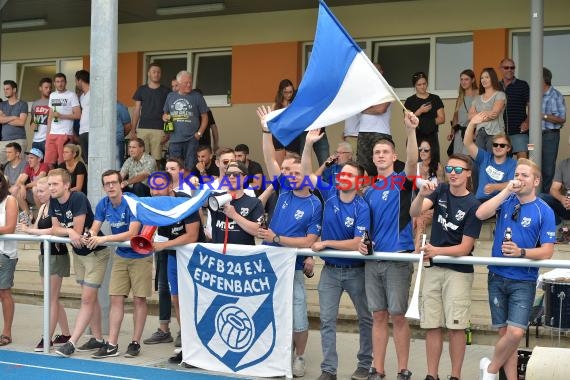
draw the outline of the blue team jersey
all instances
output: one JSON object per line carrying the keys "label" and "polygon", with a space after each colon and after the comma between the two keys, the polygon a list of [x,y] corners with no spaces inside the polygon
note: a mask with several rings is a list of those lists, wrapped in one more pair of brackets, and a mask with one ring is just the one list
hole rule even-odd
{"label": "blue team jersey", "polygon": [[[299,197],[294,194],[292,190],[285,190],[285,188],[281,188],[269,227],[273,232],[280,236],[293,237],[304,237],[310,234],[320,235],[321,229],[322,206],[317,197],[311,194],[307,197]],[[299,270],[303,269],[304,256],[297,256],[295,269]]]}
{"label": "blue team jersey", "polygon": [[[346,203],[340,200],[339,195],[339,190],[335,188],[328,190],[321,190],[324,201],[324,208],[322,234],[321,240],[348,240],[361,236],[364,230],[370,231],[370,209],[368,205],[361,196],[357,195],[351,202]],[[353,265],[363,263],[363,260],[331,257],[321,257],[327,263],[337,265]]]}
{"label": "blue team jersey", "polygon": [[412,189],[413,183],[407,179],[405,172],[393,173],[386,178],[378,180],[375,185],[368,188],[364,196],[371,210],[372,237],[374,242],[374,250],[386,252],[413,251],[414,247],[413,235],[411,218],[409,213],[412,197]]}
{"label": "blue team jersey", "polygon": [[[528,249],[538,247],[546,243],[556,243],[556,230],[554,214],[551,208],[541,199],[537,197],[534,201],[523,204],[522,205],[516,195],[512,194],[502,203],[497,212],[497,218],[495,234],[492,252],[492,257],[500,257],[504,258],[501,248],[506,228],[510,227],[512,231],[512,240],[518,247]],[[538,268],[528,267],[488,266],[489,271],[504,277],[515,280],[536,281],[538,276]]]}
{"label": "blue team jersey", "polygon": [[511,158],[507,158],[506,161],[500,164],[496,163],[492,154],[482,149],[479,149],[475,161],[478,166],[479,182],[476,194],[476,198],[480,200],[487,200],[498,194],[499,190],[489,194],[484,194],[484,187],[488,184],[503,183],[515,178],[514,177],[517,162]]}
{"label": "blue team jersey", "polygon": [[[115,208],[107,195],[97,203],[94,219],[101,222],[107,221],[110,225],[112,234],[118,234],[128,231],[130,223],[138,221],[131,211],[125,199],[122,196],[121,203]],[[116,252],[118,255],[124,258],[128,258],[137,259],[146,257],[146,255],[142,255],[135,252],[129,247],[117,247]]]}

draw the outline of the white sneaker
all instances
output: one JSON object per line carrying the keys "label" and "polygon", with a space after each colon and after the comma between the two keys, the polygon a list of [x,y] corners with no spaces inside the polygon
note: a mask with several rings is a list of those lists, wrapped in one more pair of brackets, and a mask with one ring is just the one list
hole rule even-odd
{"label": "white sneaker", "polygon": [[292,370],[294,378],[295,377],[304,377],[305,373],[305,361],[303,357],[297,356],[296,356],[293,362],[293,366]]}
{"label": "white sneaker", "polygon": [[488,366],[490,365],[491,361],[489,358],[485,357],[480,360],[480,375],[479,379],[482,380],[495,380],[496,378],[496,374],[492,374],[487,372]]}

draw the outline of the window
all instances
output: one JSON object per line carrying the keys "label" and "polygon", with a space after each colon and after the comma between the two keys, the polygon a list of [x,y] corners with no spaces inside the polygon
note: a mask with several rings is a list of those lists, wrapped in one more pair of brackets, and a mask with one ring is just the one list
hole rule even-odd
{"label": "window", "polygon": [[[160,64],[162,68],[162,72],[161,83],[169,88],[171,85],[171,79],[175,77],[178,72],[182,70],[187,70],[193,73],[193,88],[198,88],[202,91],[206,101],[209,106],[225,106],[231,104],[231,67],[232,59],[230,50],[215,51],[210,50],[206,51],[194,51],[167,53],[154,53],[146,55],[146,66],[154,62]],[[147,70],[145,68],[143,82],[146,82],[146,75]]]}
{"label": "window", "polygon": [[[443,98],[456,98],[459,74],[463,69],[472,68],[473,62],[473,42],[471,34],[456,35],[424,36],[395,39],[393,38],[359,40],[358,44],[367,54],[373,62],[378,62],[382,65],[387,82],[393,87],[400,98],[404,99],[414,93],[411,81],[411,77],[414,72],[422,71],[428,74],[429,80],[428,90],[435,93]],[[305,43],[303,53],[303,63],[305,70],[313,47],[313,43]]]}
{"label": "window", "polygon": [[[565,66],[570,60],[570,50],[566,48],[560,48],[564,46],[570,46],[570,30],[545,30],[543,36],[543,66],[549,68],[553,75],[552,84],[565,95],[570,95],[570,76],[568,76]],[[531,55],[530,32],[526,31],[512,32],[512,55],[516,65],[516,76],[530,82],[530,67]]]}

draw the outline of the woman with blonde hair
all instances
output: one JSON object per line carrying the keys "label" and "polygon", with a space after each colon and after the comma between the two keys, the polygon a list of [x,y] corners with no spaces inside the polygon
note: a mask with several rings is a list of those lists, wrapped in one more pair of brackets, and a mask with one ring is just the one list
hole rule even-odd
{"label": "woman with blonde hair", "polygon": [[[50,337],[49,347],[65,344],[69,339],[71,335],[66,312],[62,303],[59,299],[63,278],[70,276],[70,258],[66,244],[60,243],[50,243],[50,323],[49,327]],[[52,230],[52,220],[48,213],[50,196],[48,185],[48,177],[43,177],[39,179],[35,189],[36,196],[41,203],[36,220],[33,226],[29,226],[25,224],[18,224],[18,230],[22,232],[34,235],[50,235]],[[43,284],[44,270],[44,248],[43,243],[40,243],[39,268],[40,274]],[[39,352],[43,351],[44,345],[43,337],[33,350]],[[58,323],[62,333],[51,340],[56,328]]]}
{"label": "woman with blonde hair", "polygon": [[71,174],[71,180],[70,191],[80,191],[87,195],[87,169],[82,157],[82,151],[80,146],[75,144],[66,144],[63,149],[63,156],[64,162],[58,165],[58,168],[66,169]]}
{"label": "woman with blonde hair", "polygon": [[470,119],[469,112],[473,101],[478,94],[478,87],[473,70],[469,69],[465,69],[460,74],[460,82],[458,92],[458,97],[456,102],[454,114],[451,123],[451,130],[448,136],[448,141],[453,141],[453,153],[468,154],[463,143],[463,136],[464,138],[466,128]]}

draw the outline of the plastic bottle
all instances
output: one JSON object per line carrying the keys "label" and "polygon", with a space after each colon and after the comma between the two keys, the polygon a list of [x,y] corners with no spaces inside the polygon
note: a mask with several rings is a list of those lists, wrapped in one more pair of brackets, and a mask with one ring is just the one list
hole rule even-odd
{"label": "plastic bottle", "polygon": [[163,129],[165,133],[169,134],[174,132],[174,126],[171,115],[169,115],[169,119],[164,124]]}
{"label": "plastic bottle", "polygon": [[[57,108],[54,104],[53,111],[54,115],[57,112]],[[53,120],[54,122],[58,122],[59,121],[58,117],[54,117]]]}
{"label": "plastic bottle", "polygon": [[466,345],[471,345],[472,343],[472,325],[470,320],[468,326],[465,330],[466,338]]}

